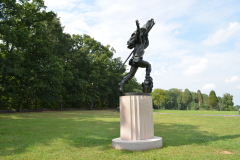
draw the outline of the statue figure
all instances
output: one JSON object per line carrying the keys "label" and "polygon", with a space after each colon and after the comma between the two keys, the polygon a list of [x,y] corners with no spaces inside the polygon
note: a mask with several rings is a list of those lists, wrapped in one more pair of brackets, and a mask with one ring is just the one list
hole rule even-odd
{"label": "statue figure", "polygon": [[[138,67],[145,68],[146,68],[146,73],[144,82],[142,83],[143,91],[143,92],[150,93],[151,93],[153,86],[153,81],[150,75],[151,69],[151,64],[148,62],[143,60],[143,56],[145,52],[144,49],[146,49],[148,46],[149,45],[148,34],[151,29],[155,23],[153,19],[149,20],[148,19],[147,23],[140,28],[139,26],[139,22],[137,19],[136,22],[137,30],[134,32],[133,33],[130,38],[129,41],[127,41],[128,48],[130,49],[134,48],[134,49],[128,58],[133,54],[131,59],[129,61],[129,65],[131,65],[131,68],[129,74],[124,77],[122,81],[118,84],[119,86],[119,92],[122,93],[123,93],[123,88],[126,83],[128,83],[129,80],[132,79],[136,72],[138,68]],[[123,66],[125,64],[124,62]],[[125,61],[126,62],[128,59]]]}

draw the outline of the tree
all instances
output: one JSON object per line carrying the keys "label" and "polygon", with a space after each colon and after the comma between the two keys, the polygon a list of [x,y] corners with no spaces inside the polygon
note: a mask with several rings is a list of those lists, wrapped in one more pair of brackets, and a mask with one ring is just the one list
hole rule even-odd
{"label": "tree", "polygon": [[192,101],[192,96],[191,92],[187,89],[185,89],[183,93],[182,99],[183,103],[185,103],[187,106],[187,110],[189,110],[189,105]]}
{"label": "tree", "polygon": [[180,95],[179,97],[178,95],[177,102],[178,106],[178,110],[184,110],[182,99],[182,95]]}
{"label": "tree", "polygon": [[132,78],[124,87],[124,92],[142,92],[142,87],[140,83],[138,83],[136,78]]}
{"label": "tree", "polygon": [[224,109],[224,110],[228,111],[231,109],[229,107],[234,105],[233,100],[233,95],[231,95],[228,93],[227,93],[223,95],[222,101]]}
{"label": "tree", "polygon": [[28,104],[33,104],[34,108],[37,108],[39,100],[47,103],[48,104],[59,101],[59,96],[61,88],[63,69],[61,63],[61,61],[58,56],[62,51],[65,44],[61,43],[63,35],[63,28],[62,28],[59,20],[54,12],[46,12],[43,0],[34,0],[30,2],[27,0],[21,0],[17,4],[15,0],[9,1],[5,0],[3,4],[2,9],[2,13],[0,29],[1,39],[2,41],[1,48],[3,48],[4,62],[3,71],[4,79],[2,79],[4,84],[2,88],[11,81],[10,87],[3,89],[18,102],[18,109],[20,112],[25,100],[33,102]]}
{"label": "tree", "polygon": [[203,97],[200,90],[198,90],[197,93],[196,102],[198,103],[199,109],[200,111],[200,106],[203,101]]}
{"label": "tree", "polygon": [[218,103],[218,101],[215,91],[212,90],[209,95],[208,102],[208,104],[211,108],[212,110]]}
{"label": "tree", "polygon": [[217,99],[218,97],[218,105],[220,112],[222,109],[222,98],[218,96]]}
{"label": "tree", "polygon": [[236,105],[234,106],[236,109],[240,109],[240,105]]}
{"label": "tree", "polygon": [[177,98],[181,95],[182,91],[181,89],[171,88],[173,89],[166,90],[167,95],[168,99],[166,101],[166,109],[178,109],[178,107]]}
{"label": "tree", "polygon": [[162,89],[153,89],[155,90],[151,93],[152,95],[153,100],[154,104],[158,106],[158,110],[159,109],[160,103],[165,103],[168,97],[167,96],[166,91],[165,91]]}

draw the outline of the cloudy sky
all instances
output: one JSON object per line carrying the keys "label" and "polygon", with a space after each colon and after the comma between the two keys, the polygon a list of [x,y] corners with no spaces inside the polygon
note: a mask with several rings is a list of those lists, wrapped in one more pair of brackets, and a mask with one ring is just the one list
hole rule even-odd
{"label": "cloudy sky", "polygon": [[[64,32],[72,34],[87,34],[95,39],[105,45],[109,44],[116,49],[115,57],[121,57],[123,62],[131,52],[127,47],[126,43],[133,31],[136,29],[135,20],[138,19],[141,26],[148,20],[152,18],[157,22],[149,34],[150,45],[145,51],[144,60],[149,61],[152,65],[152,76],[154,80],[154,88],[168,89],[173,88],[183,89],[187,88],[191,91],[196,91],[199,89],[204,93],[209,95],[210,91],[214,90],[218,96],[222,97],[224,93],[229,93],[234,96],[234,105],[240,105],[240,0],[232,0],[167,0],[120,0],[116,1],[110,0],[44,0],[48,11],[52,10],[59,15],[62,25],[65,26]],[[136,75],[137,80],[141,83],[144,79],[145,73],[145,69],[139,69]]]}

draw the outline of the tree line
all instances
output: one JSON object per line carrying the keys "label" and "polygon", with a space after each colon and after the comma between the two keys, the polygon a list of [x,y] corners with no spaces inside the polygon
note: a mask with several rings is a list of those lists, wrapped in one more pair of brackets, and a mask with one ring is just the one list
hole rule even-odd
{"label": "tree line", "polygon": [[[125,67],[118,71],[123,62],[118,58],[113,58],[115,50],[108,45],[104,46],[99,42],[87,35],[71,35],[63,32],[64,27],[61,24],[60,20],[54,12],[47,12],[43,0],[19,0],[19,3],[14,0],[4,0],[0,2],[0,90],[0,109],[4,110],[9,109],[15,109],[20,111],[23,109],[38,109],[49,108],[53,109],[74,108],[86,108],[90,109],[99,108],[109,108],[118,106],[119,93],[118,90],[118,84],[126,73]],[[126,86],[124,92],[131,92],[134,90],[141,90],[141,87],[134,77]]]}
{"label": "tree line", "polygon": [[196,92],[190,92],[187,88],[183,91],[180,89],[173,88],[168,90],[159,89],[155,89],[152,93],[153,103],[155,107],[156,108],[160,109],[160,108],[164,109],[183,110],[209,110],[230,111],[235,111],[239,108],[240,108],[237,104],[237,106],[232,106],[234,105],[233,100],[233,96],[228,93],[224,94],[223,97],[217,96],[214,90],[211,91],[209,95],[205,94],[202,94],[200,90]]}

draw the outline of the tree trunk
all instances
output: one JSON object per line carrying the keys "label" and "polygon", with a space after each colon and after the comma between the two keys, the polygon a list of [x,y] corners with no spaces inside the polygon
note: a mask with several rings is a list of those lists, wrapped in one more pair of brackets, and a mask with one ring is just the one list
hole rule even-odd
{"label": "tree trunk", "polygon": [[64,106],[63,101],[64,103],[64,97],[62,97],[61,105],[60,106],[60,110],[62,111]]}
{"label": "tree trunk", "polygon": [[199,103],[199,112],[200,110],[200,101]]}
{"label": "tree trunk", "polygon": [[93,99],[90,107],[91,110],[93,110],[94,101]]}
{"label": "tree trunk", "polygon": [[35,99],[33,100],[33,104],[35,111],[37,109],[36,106],[36,100]]}
{"label": "tree trunk", "polygon": [[63,102],[61,102],[60,109],[62,112],[63,108]]}
{"label": "tree trunk", "polygon": [[187,110],[189,110],[189,105],[187,105]]}
{"label": "tree trunk", "polygon": [[18,111],[21,112],[23,100],[24,100],[24,96],[22,96],[21,102],[20,102]]}
{"label": "tree trunk", "polygon": [[28,95],[27,101],[28,109],[30,109],[30,100]]}
{"label": "tree trunk", "polygon": [[35,101],[34,106],[35,104],[35,109],[37,109],[37,100],[33,100]]}
{"label": "tree trunk", "polygon": [[0,93],[0,100],[1,102],[2,92],[3,92],[1,88]]}

